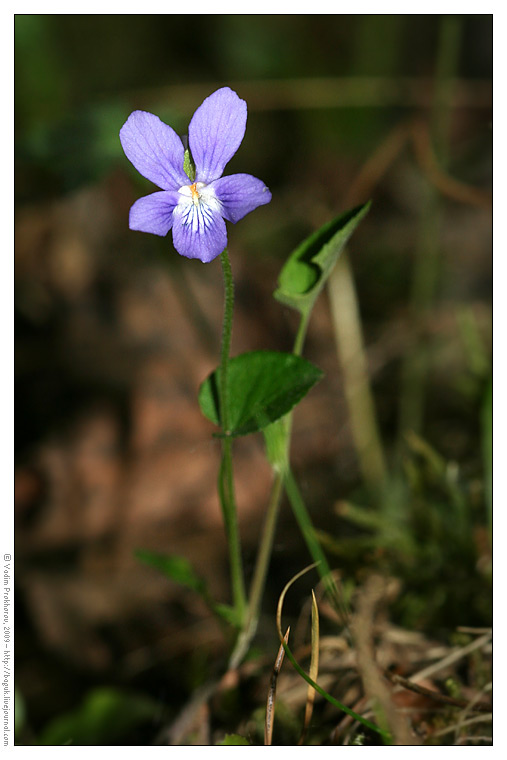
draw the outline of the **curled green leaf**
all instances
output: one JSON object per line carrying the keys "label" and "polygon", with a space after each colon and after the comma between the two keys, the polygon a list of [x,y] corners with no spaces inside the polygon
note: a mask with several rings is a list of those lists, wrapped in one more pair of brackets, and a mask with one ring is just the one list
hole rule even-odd
{"label": "curled green leaf", "polygon": [[277,300],[305,314],[309,313],[326,282],[335,264],[352,234],[370,208],[370,202],[342,214],[326,224],[307,238],[290,256],[281,271],[279,278],[279,286],[273,295]]}

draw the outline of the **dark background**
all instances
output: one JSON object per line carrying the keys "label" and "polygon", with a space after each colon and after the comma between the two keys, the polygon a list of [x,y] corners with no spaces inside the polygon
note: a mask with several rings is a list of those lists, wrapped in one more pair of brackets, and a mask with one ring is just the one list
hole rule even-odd
{"label": "dark background", "polygon": [[[226,652],[225,636],[199,599],[133,558],[136,547],[180,554],[192,561],[218,599],[228,600],[226,551],[215,485],[219,452],[196,402],[199,384],[218,361],[222,303],[221,266],[180,259],[168,239],[128,231],[128,207],[153,187],[136,173],[122,152],[117,133],[133,109],[149,109],[183,135],[194,110],[216,88],[229,84],[249,105],[246,137],[225,173],[246,172],[261,178],[272,189],[273,201],[229,229],[229,249],[237,285],[233,353],[259,348],[290,350],[297,325],[295,316],[271,298],[282,263],[302,238],[346,208],[372,198],[372,209],[350,242],[349,255],[357,296],[375,413],[385,468],[382,490],[359,456],[347,399],[351,386],[338,357],[327,292],[322,295],[313,316],[304,354],[327,372],[295,414],[292,462],[308,507],[327,544],[331,563],[354,585],[371,566],[397,577],[406,589],[392,611],[398,624],[442,637],[459,625],[489,625],[490,436],[492,16],[161,15],[17,15],[15,20],[16,338],[16,670],[22,743],[55,742],[54,721],[98,692],[90,712],[101,717],[110,706],[100,689],[114,687],[121,715],[149,715],[142,727],[116,721],[117,732],[82,730],[89,743],[149,743]],[[237,442],[236,479],[247,572],[251,571],[271,477],[257,436]],[[257,644],[276,652],[275,601],[287,580],[309,560],[288,505],[284,502]],[[360,529],[336,506],[347,501],[384,518]],[[132,690],[161,707],[158,715],[132,700]]]}

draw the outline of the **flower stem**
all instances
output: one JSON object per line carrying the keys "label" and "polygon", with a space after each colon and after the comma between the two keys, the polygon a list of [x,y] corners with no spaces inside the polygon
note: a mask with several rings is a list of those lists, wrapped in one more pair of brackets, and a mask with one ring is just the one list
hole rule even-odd
{"label": "flower stem", "polygon": [[232,439],[230,435],[228,413],[228,371],[231,340],[234,299],[234,286],[231,267],[227,249],[220,255],[223,273],[225,298],[222,337],[220,378],[219,389],[221,424],[224,435],[222,439],[222,457],[218,482],[218,488],[229,549],[231,581],[234,606],[238,623],[241,624],[244,618],[246,602],[240,540],[235,499],[232,463]]}
{"label": "flower stem", "polygon": [[225,249],[220,256],[222,267],[224,282],[224,294],[225,298],[221,350],[220,397],[220,406],[221,424],[223,432],[227,435],[231,432],[228,429],[229,424],[228,413],[228,372],[230,348],[231,344],[234,301],[234,286],[231,266],[227,249]]}

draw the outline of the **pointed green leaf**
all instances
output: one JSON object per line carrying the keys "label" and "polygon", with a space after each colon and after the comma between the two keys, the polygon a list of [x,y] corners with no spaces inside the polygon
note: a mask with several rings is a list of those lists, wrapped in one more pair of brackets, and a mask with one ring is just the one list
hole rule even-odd
{"label": "pointed green leaf", "polygon": [[189,561],[182,557],[175,555],[166,555],[142,549],[135,550],[135,556],[144,563],[160,571],[168,578],[193,591],[198,593],[214,614],[234,627],[240,627],[241,621],[235,608],[225,604],[215,602],[210,595],[206,582],[197,574]]}
{"label": "pointed green leaf", "polygon": [[[230,360],[228,378],[228,417],[231,435],[236,436],[245,435],[263,429],[289,412],[321,377],[323,373],[309,361],[293,354],[271,351],[254,351],[239,355]],[[201,384],[199,395],[199,401],[203,415],[217,425],[221,424],[219,400],[220,367]]]}
{"label": "pointed green leaf", "polygon": [[370,202],[344,213],[322,227],[306,239],[291,255],[283,267],[279,277],[279,286],[273,295],[277,300],[297,310],[303,314],[309,313],[329,276],[335,264],[352,234],[369,209]]}
{"label": "pointed green leaf", "polygon": [[144,563],[155,568],[172,580],[184,586],[193,590],[207,598],[207,589],[205,581],[196,573],[189,561],[182,557],[174,555],[166,555],[142,549],[140,549],[135,552],[136,557]]}

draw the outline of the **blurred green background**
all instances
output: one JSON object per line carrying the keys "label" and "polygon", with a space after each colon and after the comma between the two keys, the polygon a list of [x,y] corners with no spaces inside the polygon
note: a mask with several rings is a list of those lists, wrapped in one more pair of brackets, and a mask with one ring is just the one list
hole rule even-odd
{"label": "blurred green background", "polygon": [[[295,317],[271,299],[280,267],[302,238],[346,208],[372,198],[372,210],[352,241],[340,291],[323,296],[309,332],[306,355],[326,370],[326,379],[294,425],[294,465],[320,536],[332,562],[355,584],[366,567],[376,567],[401,579],[405,589],[392,611],[399,624],[439,636],[462,624],[490,624],[491,439],[491,330],[492,16],[413,15],[16,15],[15,22],[16,362],[16,446],[17,676],[24,717],[19,735],[22,743],[64,743],[69,732],[83,743],[148,743],[208,672],[209,661],[224,651],[220,634],[200,635],[201,626],[214,630],[199,605],[132,559],[135,547],[186,551],[211,574],[216,595],[227,596],[225,549],[212,494],[216,473],[209,427],[198,417],[196,387],[217,361],[221,289],[219,268],[178,259],[170,241],[128,231],[128,206],[154,188],[134,171],[121,150],[117,132],[134,108],[153,111],[182,135],[202,98],[227,84],[249,103],[247,135],[225,173],[246,172],[262,178],[272,191],[273,202],[228,231],[237,284],[234,352],[256,348],[290,349]],[[238,446],[245,546],[251,564],[266,497],[255,485],[269,483],[256,444]],[[273,604],[289,576],[308,562],[288,509],[284,511],[260,640],[274,642]],[[216,555],[202,555],[211,536],[217,545]],[[111,717],[131,712],[140,726]],[[141,705],[129,698],[129,688],[141,694]],[[185,649],[190,629],[197,644]]]}

